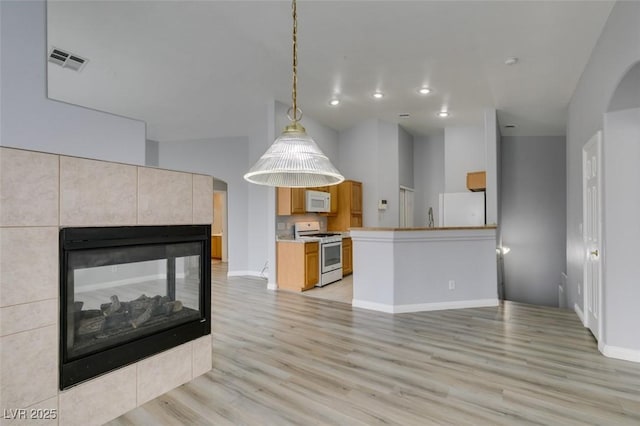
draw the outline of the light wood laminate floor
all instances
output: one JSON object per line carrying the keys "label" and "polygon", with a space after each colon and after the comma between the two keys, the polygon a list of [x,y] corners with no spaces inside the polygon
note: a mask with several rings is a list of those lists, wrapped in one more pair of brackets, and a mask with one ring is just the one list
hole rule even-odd
{"label": "light wood laminate floor", "polygon": [[414,425],[446,424],[457,425],[508,425],[531,424],[556,425],[640,425],[640,364],[608,359],[598,352],[594,340],[572,311],[506,302],[499,307],[391,315],[352,308],[347,304],[313,298],[294,293],[267,291],[265,281],[248,278],[226,278],[225,264],[216,263],[213,272],[213,369],[208,373],[114,420],[110,425],[316,425],[321,424],[360,425],[383,424]]}

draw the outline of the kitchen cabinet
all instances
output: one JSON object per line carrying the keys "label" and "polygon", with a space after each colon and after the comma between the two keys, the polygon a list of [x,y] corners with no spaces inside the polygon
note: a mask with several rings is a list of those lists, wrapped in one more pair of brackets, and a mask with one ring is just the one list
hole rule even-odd
{"label": "kitchen cabinet", "polygon": [[328,216],[327,227],[328,231],[338,231],[342,232],[348,230],[352,227],[363,227],[362,216],[362,183],[348,179],[337,186],[338,196],[337,212],[335,216]]}
{"label": "kitchen cabinet", "polygon": [[352,258],[353,252],[352,239],[349,237],[347,237],[342,239],[342,258],[343,266],[342,264],[343,272],[343,276],[347,275],[352,274],[353,270],[352,262],[353,256]]}
{"label": "kitchen cabinet", "polygon": [[277,187],[277,215],[305,214],[305,188],[295,188]]}
{"label": "kitchen cabinet", "polygon": [[475,192],[480,191],[486,191],[486,171],[479,171],[477,172],[471,172],[467,173],[467,188],[471,191]]}
{"label": "kitchen cabinet", "polygon": [[319,243],[316,241],[309,242],[289,241],[278,241],[276,246],[277,252],[277,280],[278,288],[299,291],[307,290],[314,287],[319,281]]}
{"label": "kitchen cabinet", "polygon": [[217,259],[222,259],[222,237],[221,235],[217,235],[215,236],[211,236],[211,257]]}
{"label": "kitchen cabinet", "polygon": [[320,191],[327,192],[331,195],[330,202],[330,211],[327,213],[321,213],[322,215],[327,216],[333,216],[337,215],[338,209],[338,185],[330,185],[332,186],[327,186],[315,188],[313,189]]}

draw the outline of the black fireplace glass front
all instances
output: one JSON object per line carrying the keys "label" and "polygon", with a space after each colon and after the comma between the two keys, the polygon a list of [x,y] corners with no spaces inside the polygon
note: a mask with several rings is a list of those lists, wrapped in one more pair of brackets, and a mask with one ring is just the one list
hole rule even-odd
{"label": "black fireplace glass front", "polygon": [[61,229],[61,381],[61,389],[113,369],[209,333],[210,331],[210,292],[208,284],[210,280],[210,225],[182,225],[176,226],[142,227],[68,228]]}

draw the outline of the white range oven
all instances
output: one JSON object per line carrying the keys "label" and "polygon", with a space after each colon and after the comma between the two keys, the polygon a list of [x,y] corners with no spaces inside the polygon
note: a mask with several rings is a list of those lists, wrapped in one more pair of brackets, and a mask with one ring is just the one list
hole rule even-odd
{"label": "white range oven", "polygon": [[322,286],[342,279],[342,235],[338,233],[322,233],[320,230],[320,223],[316,221],[310,222],[297,222],[295,225],[295,238],[319,242],[319,264],[320,278],[317,286]]}

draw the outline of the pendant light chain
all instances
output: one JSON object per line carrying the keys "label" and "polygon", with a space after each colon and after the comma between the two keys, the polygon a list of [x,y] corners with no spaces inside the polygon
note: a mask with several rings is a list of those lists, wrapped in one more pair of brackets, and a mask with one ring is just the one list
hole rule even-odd
{"label": "pendant light chain", "polygon": [[292,121],[297,124],[298,120],[297,95],[297,15],[296,0],[292,0],[293,29],[293,75],[292,98],[292,115],[293,113]]}
{"label": "pendant light chain", "polygon": [[318,187],[338,184],[345,179],[321,150],[299,122],[302,117],[302,112],[297,105],[297,15],[296,0],[292,0],[293,32],[293,57],[292,106],[286,113],[291,122],[283,129],[282,133],[244,176],[245,180],[251,183],[268,186],[298,188]]}

